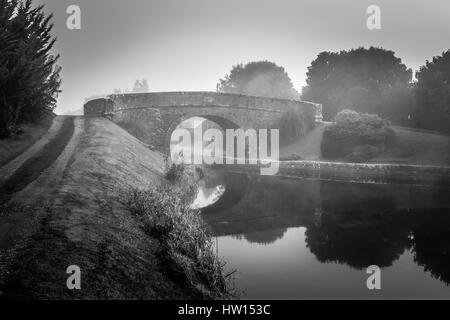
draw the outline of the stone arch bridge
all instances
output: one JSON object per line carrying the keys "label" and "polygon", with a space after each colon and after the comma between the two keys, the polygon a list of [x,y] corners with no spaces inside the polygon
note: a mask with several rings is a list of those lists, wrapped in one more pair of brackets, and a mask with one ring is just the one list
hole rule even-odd
{"label": "stone arch bridge", "polygon": [[224,129],[237,128],[252,129],[277,128],[277,122],[285,111],[289,110],[299,113],[303,122],[305,131],[311,129],[314,122],[322,119],[321,105],[302,101],[212,92],[157,92],[153,93],[116,94],[88,101],[84,106],[84,114],[88,116],[101,116],[106,117],[117,123],[142,140],[157,150],[166,153],[170,150],[170,138],[173,131],[182,121],[197,116],[213,121]]}

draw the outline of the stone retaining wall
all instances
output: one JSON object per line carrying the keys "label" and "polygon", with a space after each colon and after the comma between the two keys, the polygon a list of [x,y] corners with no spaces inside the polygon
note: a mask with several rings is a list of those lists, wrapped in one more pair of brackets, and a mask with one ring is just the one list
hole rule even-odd
{"label": "stone retaining wall", "polygon": [[[306,161],[281,161],[277,176],[321,180],[340,181],[344,182],[365,183],[388,184],[406,184],[435,186],[450,187],[450,167],[430,166],[387,164],[342,163],[338,162]],[[253,165],[218,165],[214,168],[220,168],[227,171],[259,174],[260,170],[259,166]]]}

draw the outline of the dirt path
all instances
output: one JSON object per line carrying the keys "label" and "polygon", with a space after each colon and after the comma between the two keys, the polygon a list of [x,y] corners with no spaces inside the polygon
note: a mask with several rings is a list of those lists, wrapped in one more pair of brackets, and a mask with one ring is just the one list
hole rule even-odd
{"label": "dirt path", "polygon": [[52,114],[48,114],[48,115],[44,117],[37,123],[25,123],[21,124],[22,134],[17,135],[4,139],[0,139],[0,167],[4,166],[7,163],[16,158],[21,154],[32,147],[36,142],[42,139],[44,135],[48,132],[53,123],[56,116]]}
{"label": "dirt path", "polygon": [[43,171],[49,167],[58,157],[64,149],[74,132],[74,117],[64,117],[60,127],[56,134],[47,141],[35,154],[24,160],[20,167],[11,174],[0,186],[0,205],[8,201],[13,194],[23,189],[41,175]]}
{"label": "dirt path", "polygon": [[3,164],[0,167],[0,185],[12,175],[18,168],[22,166],[25,161],[32,157],[38,152],[59,132],[60,128],[66,117],[62,116],[57,116],[52,119],[52,123],[46,132],[36,141],[30,147],[14,158],[8,162]]}

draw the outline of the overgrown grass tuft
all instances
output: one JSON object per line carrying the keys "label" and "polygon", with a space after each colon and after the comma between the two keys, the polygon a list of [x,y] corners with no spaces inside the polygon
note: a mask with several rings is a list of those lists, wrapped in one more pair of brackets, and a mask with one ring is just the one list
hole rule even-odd
{"label": "overgrown grass tuft", "polygon": [[184,164],[170,163],[166,158],[165,167],[165,173],[164,175],[166,179],[170,182],[181,184],[184,182],[181,180],[192,179],[192,175],[189,167]]}
{"label": "overgrown grass tuft", "polygon": [[195,181],[194,172],[188,167],[180,165],[171,165],[166,172],[167,181],[148,190],[134,190],[128,195],[127,205],[131,212],[140,219],[147,234],[160,242],[158,254],[161,260],[161,267],[173,280],[186,286],[195,296],[208,299],[226,299],[236,297],[230,285],[229,276],[225,275],[223,262],[215,255],[213,239],[207,230],[199,211],[191,208],[191,204],[197,192],[197,185]]}

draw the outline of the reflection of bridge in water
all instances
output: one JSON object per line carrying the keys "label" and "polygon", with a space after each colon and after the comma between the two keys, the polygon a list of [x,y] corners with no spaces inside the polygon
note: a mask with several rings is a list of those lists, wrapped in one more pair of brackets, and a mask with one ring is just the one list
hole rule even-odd
{"label": "reflection of bridge in water", "polygon": [[345,264],[357,269],[361,269],[373,264],[383,267],[389,266],[407,250],[411,250],[415,262],[423,267],[435,277],[450,284],[450,201],[447,188],[414,187],[405,185],[377,185],[342,183],[257,176],[243,176],[226,173],[223,177],[227,190],[219,201],[203,210],[203,217],[216,236],[232,235],[253,242],[268,244],[282,237],[287,228],[298,227],[305,227],[306,242],[309,249],[321,262],[332,262]]}
{"label": "reflection of bridge in water", "polygon": [[285,228],[291,226],[300,226],[310,222],[312,213],[320,206],[320,185],[319,181],[306,181],[300,186],[296,180],[289,180],[273,177],[269,178],[261,176],[251,176],[228,173],[222,176],[226,189],[224,195],[215,203],[203,210],[205,219],[217,235],[230,234],[236,234],[258,230],[278,228]]}
{"label": "reflection of bridge in water", "polygon": [[312,180],[291,179],[253,175],[249,175],[227,172],[221,176],[222,183],[226,185],[226,192],[217,202],[203,210],[204,217],[218,235],[225,234],[238,234],[246,231],[309,225],[320,222],[322,215],[344,212],[352,212],[356,217],[367,212],[378,214],[408,210],[439,208],[450,208],[450,200],[447,196],[449,189],[404,185],[384,185],[347,183]]}

